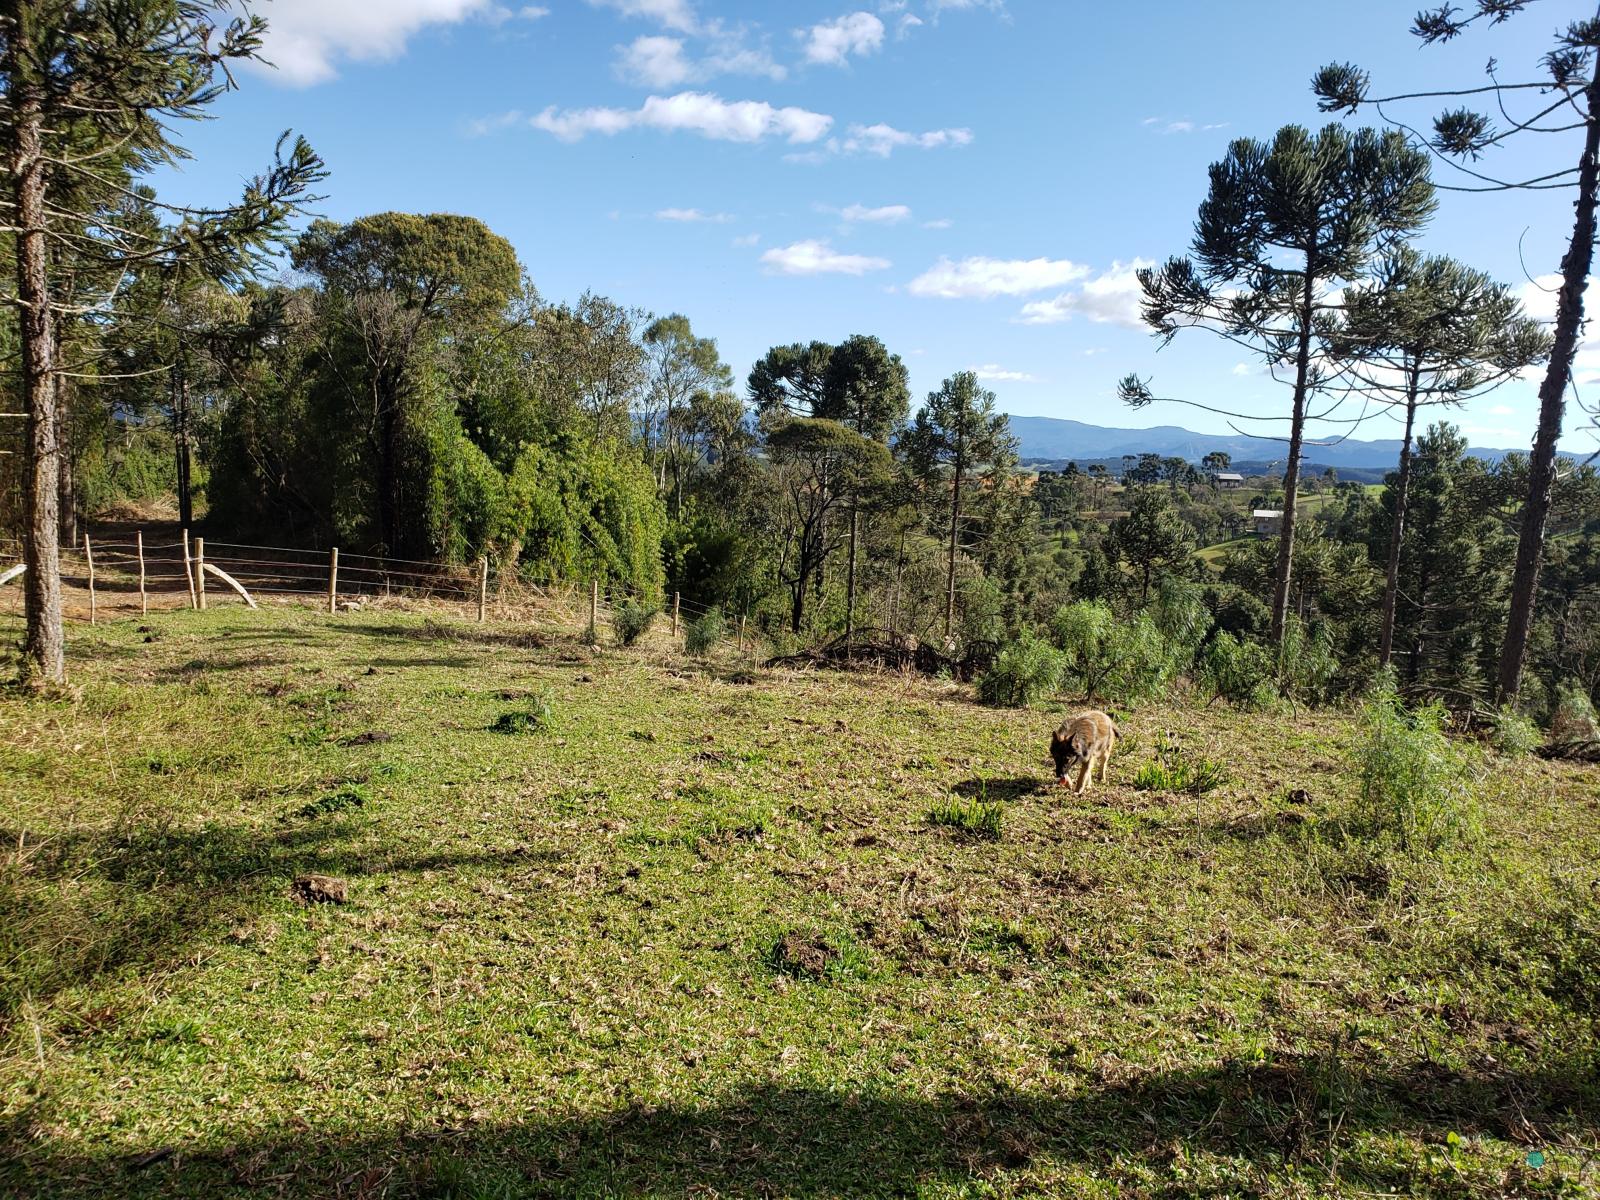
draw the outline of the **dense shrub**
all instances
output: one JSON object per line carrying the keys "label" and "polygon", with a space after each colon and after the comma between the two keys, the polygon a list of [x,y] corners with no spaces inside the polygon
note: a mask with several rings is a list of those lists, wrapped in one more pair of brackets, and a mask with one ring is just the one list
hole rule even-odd
{"label": "dense shrub", "polygon": [[1354,829],[1365,836],[1394,839],[1402,849],[1434,850],[1473,834],[1476,824],[1475,784],[1469,762],[1463,752],[1450,742],[1443,729],[1447,714],[1439,702],[1408,710],[1398,698],[1390,678],[1381,681],[1361,710],[1362,738],[1352,751],[1362,788],[1351,814]]}
{"label": "dense shrub", "polygon": [[1580,685],[1573,683],[1563,685],[1558,689],[1550,725],[1550,737],[1553,742],[1592,740],[1600,737],[1600,724],[1597,720],[1595,710],[1587,694]]}
{"label": "dense shrub", "polygon": [[714,607],[688,625],[685,634],[685,648],[691,655],[702,656],[709,654],[725,636],[725,622],[721,609]]}
{"label": "dense shrub", "polygon": [[1268,707],[1277,699],[1274,683],[1275,665],[1272,653],[1268,648],[1254,641],[1237,639],[1225,630],[1217,634],[1202,652],[1198,664],[1198,677],[1214,698],[1222,698],[1243,709],[1260,709]]}
{"label": "dense shrub", "polygon": [[1284,699],[1315,706],[1326,702],[1338,667],[1338,660],[1334,654],[1331,633],[1325,624],[1316,624],[1309,627],[1291,614],[1286,620],[1282,640],[1278,649],[1278,692]]}
{"label": "dense shrub", "polygon": [[1530,720],[1518,713],[1511,706],[1504,706],[1496,713],[1489,741],[1492,747],[1503,756],[1525,756],[1536,750],[1543,740],[1538,727]]}
{"label": "dense shrub", "polygon": [[987,704],[1028,707],[1060,689],[1066,663],[1065,656],[1045,640],[1030,633],[1025,633],[1001,648],[993,664],[980,680],[978,690],[981,699]]}
{"label": "dense shrub", "polygon": [[612,618],[613,631],[619,644],[631,647],[648,631],[658,613],[657,607],[633,600],[625,600],[615,607]]}

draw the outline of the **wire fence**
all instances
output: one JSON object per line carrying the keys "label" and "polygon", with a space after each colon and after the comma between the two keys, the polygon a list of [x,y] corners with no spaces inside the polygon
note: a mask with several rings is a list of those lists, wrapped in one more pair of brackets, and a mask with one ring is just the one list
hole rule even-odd
{"label": "wire fence", "polygon": [[[620,607],[641,597],[613,581],[544,585],[521,578],[515,570],[498,571],[487,558],[472,564],[449,564],[342,551],[213,541],[164,528],[83,534],[76,542],[59,546],[64,618],[92,624],[104,619],[181,608],[205,609],[222,604],[312,604],[334,614],[380,604],[414,605],[455,611],[477,619],[518,619],[534,604],[597,641],[613,625]],[[660,618],[676,639],[712,609],[675,594],[661,607]],[[0,537],[0,578],[22,563],[21,540]],[[21,586],[0,586],[0,611],[20,616],[24,606]],[[746,620],[727,618],[726,638],[747,645]],[[21,571],[12,571],[11,584],[21,583]]]}

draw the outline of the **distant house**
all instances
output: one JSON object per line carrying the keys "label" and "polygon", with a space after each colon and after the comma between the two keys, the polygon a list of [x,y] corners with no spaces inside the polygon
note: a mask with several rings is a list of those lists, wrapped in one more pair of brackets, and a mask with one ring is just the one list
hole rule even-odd
{"label": "distant house", "polygon": [[1274,536],[1280,533],[1283,514],[1282,510],[1254,509],[1251,515],[1255,534],[1266,536]]}
{"label": "distant house", "polygon": [[1212,475],[1212,481],[1215,486],[1227,490],[1243,488],[1245,481],[1241,474],[1223,472]]}

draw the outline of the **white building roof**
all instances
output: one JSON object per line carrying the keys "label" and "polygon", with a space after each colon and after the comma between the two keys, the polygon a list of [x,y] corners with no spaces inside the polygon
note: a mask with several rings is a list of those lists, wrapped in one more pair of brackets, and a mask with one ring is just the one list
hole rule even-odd
{"label": "white building roof", "polygon": [[1283,514],[1282,510],[1270,510],[1261,509],[1252,511],[1252,518],[1281,518]]}

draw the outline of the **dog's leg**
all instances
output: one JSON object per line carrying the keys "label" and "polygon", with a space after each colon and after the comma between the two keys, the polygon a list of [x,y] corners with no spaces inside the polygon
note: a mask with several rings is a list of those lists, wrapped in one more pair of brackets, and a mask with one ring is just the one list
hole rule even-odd
{"label": "dog's leg", "polygon": [[1092,778],[1093,760],[1090,758],[1085,760],[1084,764],[1080,772],[1075,794],[1081,795],[1085,792]]}

